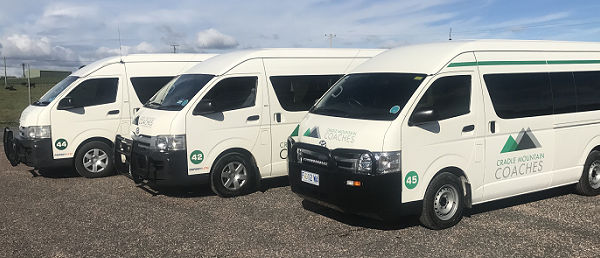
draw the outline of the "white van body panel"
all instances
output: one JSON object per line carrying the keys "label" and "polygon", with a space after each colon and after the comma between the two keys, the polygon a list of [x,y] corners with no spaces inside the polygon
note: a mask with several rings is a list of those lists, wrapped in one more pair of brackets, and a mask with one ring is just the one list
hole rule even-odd
{"label": "white van body panel", "polygon": [[[203,87],[177,112],[165,110],[149,110],[151,107],[144,107],[139,111],[140,121],[144,117],[153,117],[155,122],[152,128],[141,126],[134,127],[142,135],[148,136],[185,134],[187,170],[182,172],[187,176],[207,176],[219,158],[223,155],[234,150],[251,158],[251,163],[258,168],[258,179],[286,175],[287,139],[307,112],[286,110],[278,100],[272,81],[275,77],[330,76],[336,77],[329,86],[334,84],[339,77],[384,50],[364,49],[258,49],[237,51],[223,54],[199,64],[186,71],[183,75],[213,75],[214,77]],[[239,78],[256,78],[255,101],[253,106],[202,115],[194,115],[193,110],[206,95],[225,81]],[[307,91],[300,85],[290,85],[294,92],[298,93],[298,97],[304,97]],[[151,150],[142,150],[139,155],[152,156]],[[173,170],[165,173],[174,174]]]}
{"label": "white van body panel", "polygon": [[[364,196],[389,197],[391,206],[396,202],[413,208],[426,198],[426,192],[435,177],[442,172],[449,172],[459,179],[465,192],[466,206],[575,183],[585,184],[585,173],[589,173],[590,184],[597,185],[598,177],[596,172],[583,171],[588,155],[600,149],[600,106],[596,97],[600,91],[600,44],[583,42],[492,40],[478,40],[435,43],[395,48],[376,56],[352,70],[347,78],[377,74],[423,74],[425,78],[403,107],[390,109],[390,114],[398,113],[397,118],[383,126],[382,121],[337,117],[342,115],[326,109],[343,102],[343,97],[321,111],[332,115],[307,114],[300,124],[297,141],[300,159],[290,158],[290,184],[293,191],[310,200],[321,202],[345,211],[367,214],[371,212],[387,216],[385,207],[362,211],[373,199],[354,200],[346,196]],[[439,81],[453,77],[470,79],[470,94],[469,111],[437,120],[426,120],[421,124],[412,124],[412,118],[420,108],[428,106],[428,92]],[[363,171],[348,172],[347,167],[341,167],[331,155],[337,149],[348,149],[346,154],[354,150],[373,152],[388,151],[401,151],[401,171],[395,175],[373,172],[368,175]],[[333,128],[357,132],[353,142],[333,142],[303,135],[313,133],[318,127],[321,139],[326,129]],[[400,178],[399,173],[404,181],[386,185],[388,191],[370,188],[369,183],[381,182],[388,178]],[[514,96],[510,89],[521,90],[520,96]],[[338,97],[329,91],[323,99]],[[311,155],[307,162],[302,163],[302,155]],[[385,195],[398,193],[401,187],[401,197]],[[435,114],[435,109],[421,109]],[[415,177],[405,178],[409,173]]]}

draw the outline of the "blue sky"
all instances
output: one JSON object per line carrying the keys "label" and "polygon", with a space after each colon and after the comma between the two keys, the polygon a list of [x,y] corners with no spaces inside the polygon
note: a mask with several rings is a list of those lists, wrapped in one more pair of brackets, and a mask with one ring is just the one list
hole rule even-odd
{"label": "blue sky", "polygon": [[27,63],[34,69],[76,70],[79,66],[107,56],[122,54],[172,52],[175,43],[178,52],[195,53],[220,53],[250,48],[293,47],[329,47],[329,34],[336,35],[332,39],[332,46],[338,48],[389,48],[405,45],[448,40],[450,28],[453,40],[466,39],[521,39],[587,41],[600,41],[600,18],[596,15],[600,8],[600,1],[583,0],[579,1],[537,0],[518,1],[508,0],[354,0],[346,1],[334,0],[274,1],[260,0],[250,1],[230,0],[226,1],[204,0],[165,1],[145,0],[118,1],[114,0],[60,1],[22,0],[18,1],[0,0],[0,57],[6,57],[9,75],[21,76],[20,63]]}

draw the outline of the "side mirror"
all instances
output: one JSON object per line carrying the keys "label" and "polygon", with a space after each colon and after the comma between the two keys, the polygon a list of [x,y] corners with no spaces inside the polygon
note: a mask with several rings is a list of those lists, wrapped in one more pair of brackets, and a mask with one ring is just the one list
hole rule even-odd
{"label": "side mirror", "polygon": [[192,114],[195,115],[204,115],[214,113],[218,111],[214,104],[213,104],[212,100],[208,99],[203,99],[198,103],[194,109]]}
{"label": "side mirror", "polygon": [[57,109],[60,110],[64,110],[71,109],[76,107],[72,98],[73,97],[66,97],[62,99],[61,99],[59,103],[58,104]]}
{"label": "side mirror", "polygon": [[415,111],[411,117],[409,124],[411,126],[419,125],[431,122],[436,121],[439,119],[439,115],[436,109],[428,107],[424,107]]}

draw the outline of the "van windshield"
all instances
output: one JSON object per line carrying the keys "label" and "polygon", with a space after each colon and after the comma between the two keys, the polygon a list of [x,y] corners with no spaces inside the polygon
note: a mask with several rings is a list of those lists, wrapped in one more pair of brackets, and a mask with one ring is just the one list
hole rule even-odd
{"label": "van windshield", "polygon": [[41,106],[46,106],[49,104],[61,93],[70,85],[76,80],[80,77],[74,76],[68,76],[50,89],[47,93],[42,96],[39,100],[32,103],[32,105]]}
{"label": "van windshield", "polygon": [[315,106],[311,108],[310,113],[339,117],[373,120],[394,120],[426,76],[425,74],[393,73],[366,73],[364,74],[353,74],[345,76],[332,87]]}
{"label": "van windshield", "polygon": [[159,90],[144,106],[152,109],[169,110],[177,111],[182,110],[185,105],[214,77],[214,75],[200,74],[186,74],[176,77]]}

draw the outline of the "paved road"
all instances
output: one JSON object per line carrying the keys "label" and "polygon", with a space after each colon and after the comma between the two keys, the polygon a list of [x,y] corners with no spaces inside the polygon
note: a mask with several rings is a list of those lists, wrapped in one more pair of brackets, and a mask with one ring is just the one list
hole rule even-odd
{"label": "paved road", "polygon": [[291,193],[286,178],[267,181],[267,189],[246,196],[226,199],[214,195],[206,185],[192,189],[144,189],[137,187],[126,177],[118,176],[96,179],[80,178],[72,168],[38,172],[24,166],[11,167],[0,149],[0,257],[600,257],[600,197],[585,197],[573,194],[571,186],[497,202],[481,205],[466,211],[466,217],[455,227],[441,231],[432,231],[419,226],[417,217],[408,217],[398,221],[384,222],[340,213],[305,201]]}

